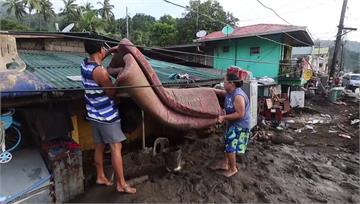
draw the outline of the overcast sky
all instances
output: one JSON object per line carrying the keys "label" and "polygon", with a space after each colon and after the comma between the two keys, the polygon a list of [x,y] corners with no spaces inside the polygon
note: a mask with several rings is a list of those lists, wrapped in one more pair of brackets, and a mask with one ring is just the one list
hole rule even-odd
{"label": "overcast sky", "polygon": [[[333,40],[336,34],[343,0],[261,0],[264,4],[274,9],[285,19],[294,25],[303,26],[307,26],[314,39]],[[282,20],[269,10],[263,7],[255,0],[218,0],[225,10],[233,13],[236,17],[240,19],[239,26],[261,23],[271,23],[286,24]],[[115,6],[113,11],[117,19],[125,16],[126,5],[128,8],[130,16],[140,13],[148,14],[158,18],[165,14],[171,15],[175,17],[181,17],[185,10],[167,3],[162,0],[109,0]],[[345,26],[352,27],[356,27],[360,30],[360,0],[348,0],[348,6],[345,21]],[[351,40],[360,41],[360,31],[348,33],[346,39]],[[61,0],[52,0],[56,12],[64,6]],[[90,2],[96,7],[100,7],[95,3],[99,0],[77,0],[77,3],[81,5]],[[182,5],[188,5],[188,0],[170,0]]]}

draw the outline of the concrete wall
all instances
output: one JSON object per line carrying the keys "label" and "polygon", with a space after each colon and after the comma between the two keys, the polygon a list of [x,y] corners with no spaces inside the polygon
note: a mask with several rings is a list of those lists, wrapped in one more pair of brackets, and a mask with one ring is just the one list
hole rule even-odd
{"label": "concrete wall", "polygon": [[[231,66],[237,66],[241,68],[252,72],[254,77],[261,77],[263,76],[274,77],[278,76],[279,70],[279,64],[282,57],[282,46],[276,43],[261,39],[257,38],[247,38],[243,39],[236,39],[221,41],[218,42],[214,51],[214,57],[213,68],[222,70],[221,69],[225,70]],[[250,47],[260,47],[260,54],[250,55]],[[271,64],[260,63],[252,62],[238,61],[243,60],[262,61],[271,62]],[[228,52],[224,52],[224,47],[228,46],[229,48]]]}
{"label": "concrete wall", "polygon": [[84,48],[83,41],[79,40],[65,39],[37,39],[29,38],[31,39],[18,38],[17,41],[17,45],[18,49],[23,50],[41,50],[50,51],[67,52],[71,52],[84,53],[85,52]]}

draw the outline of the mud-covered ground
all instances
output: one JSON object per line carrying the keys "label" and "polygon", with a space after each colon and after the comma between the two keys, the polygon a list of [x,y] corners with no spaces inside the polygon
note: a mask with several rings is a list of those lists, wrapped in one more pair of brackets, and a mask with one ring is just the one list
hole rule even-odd
{"label": "mud-covered ground", "polygon": [[[246,155],[238,159],[239,173],[231,178],[226,178],[215,171],[211,170],[210,166],[222,156],[222,133],[220,129],[207,137],[201,139],[195,135],[187,135],[193,138],[186,139],[182,146],[184,168],[179,173],[167,173],[164,169],[162,156],[152,157],[146,154],[130,153],[124,156],[128,177],[137,177],[145,174],[149,176],[149,180],[135,186],[138,191],[136,195],[117,194],[114,187],[104,187],[93,184],[87,187],[84,194],[73,202],[206,202],[268,202],[277,203],[281,202],[310,203],[316,202],[325,203],[360,203],[360,185],[359,126],[350,124],[351,119],[359,117],[359,105],[348,101],[346,105],[336,105],[319,98],[308,101],[306,105],[311,109],[295,110],[286,118],[290,122],[281,130],[264,125],[256,138],[252,140],[248,147]],[[294,139],[293,144],[275,144],[268,138],[290,136]],[[350,135],[351,139],[338,136],[339,134]]]}

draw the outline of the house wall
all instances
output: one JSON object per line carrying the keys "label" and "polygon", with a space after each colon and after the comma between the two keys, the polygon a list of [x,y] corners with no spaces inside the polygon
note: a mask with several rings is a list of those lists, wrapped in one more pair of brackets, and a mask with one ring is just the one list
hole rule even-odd
{"label": "house wall", "polygon": [[[216,69],[225,70],[231,66],[237,66],[241,68],[252,72],[254,77],[263,77],[261,76],[276,77],[279,72],[279,63],[282,58],[282,46],[276,43],[261,39],[257,38],[246,38],[244,39],[232,39],[218,42],[214,51],[213,67]],[[260,54],[250,55],[250,47],[260,47]],[[271,62],[271,64],[260,63],[239,61],[239,59],[246,60]],[[229,46],[228,52],[224,52],[224,46]],[[230,59],[223,59],[228,58]]]}
{"label": "house wall", "polygon": [[68,52],[72,52],[85,53],[84,44],[83,46],[83,41],[68,39],[30,39],[32,40],[22,38],[18,38],[17,40],[16,38],[17,44],[17,48],[21,50],[40,50],[51,51]]}

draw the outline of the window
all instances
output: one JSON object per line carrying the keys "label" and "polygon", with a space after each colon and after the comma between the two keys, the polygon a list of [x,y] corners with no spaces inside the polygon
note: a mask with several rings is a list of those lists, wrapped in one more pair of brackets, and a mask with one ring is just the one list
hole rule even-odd
{"label": "window", "polygon": [[223,48],[223,52],[229,52],[229,46],[224,46]]}
{"label": "window", "polygon": [[260,47],[251,47],[250,50],[250,55],[256,55],[260,54]]}
{"label": "window", "polygon": [[360,75],[351,75],[350,79],[353,80],[360,80]]}

